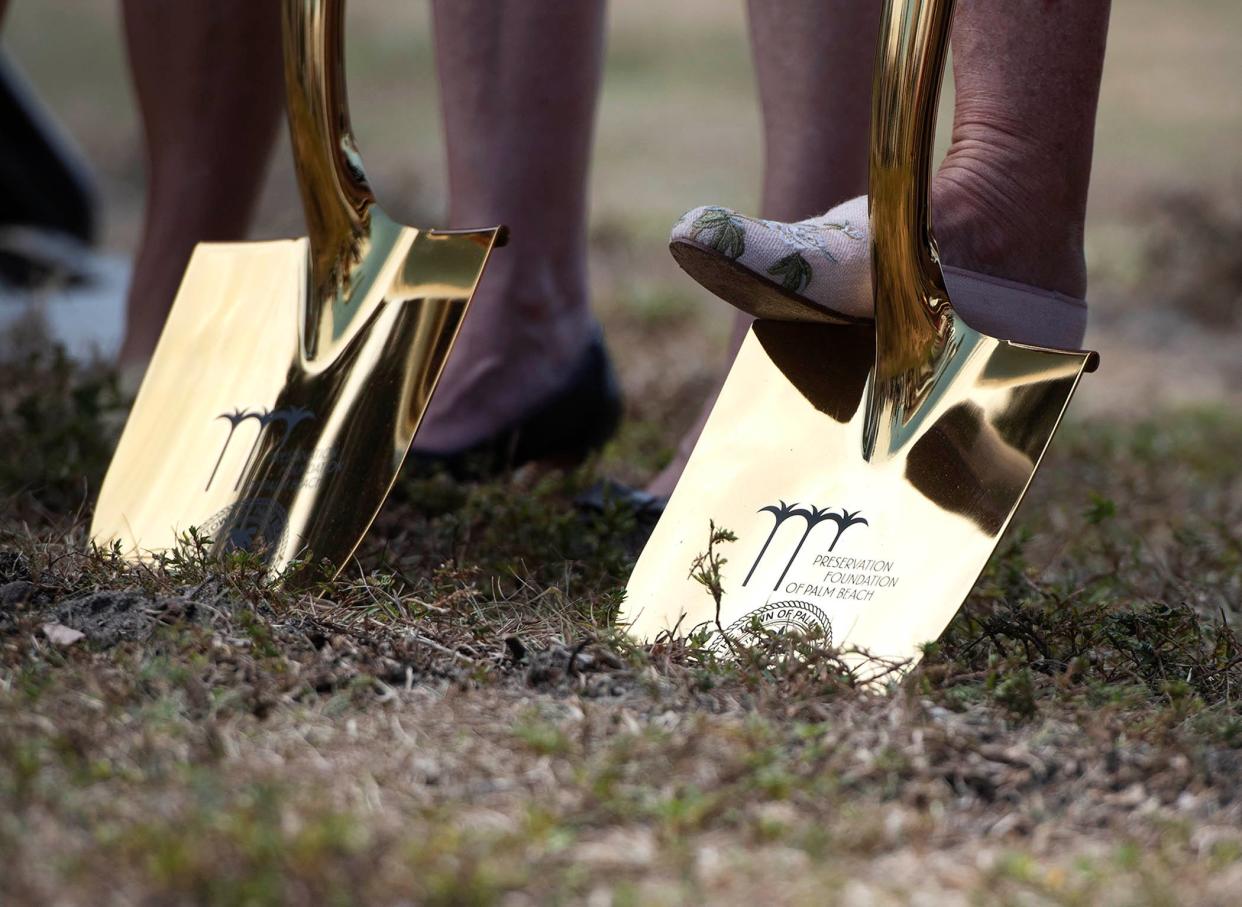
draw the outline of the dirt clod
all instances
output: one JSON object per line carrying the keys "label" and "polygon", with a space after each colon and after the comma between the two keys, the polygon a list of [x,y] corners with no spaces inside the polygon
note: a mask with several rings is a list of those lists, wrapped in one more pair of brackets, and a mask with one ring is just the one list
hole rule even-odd
{"label": "dirt clod", "polygon": [[[619,695],[625,688],[627,679],[622,660],[614,653],[604,648],[583,642],[571,648],[561,645],[555,645],[542,651],[528,654],[530,665],[526,674],[527,684],[538,689],[552,689],[577,680],[579,687],[589,687],[595,695]],[[589,675],[607,675],[608,683],[583,683]]]}
{"label": "dirt clod", "polygon": [[0,607],[9,607],[25,603],[30,600],[36,588],[33,583],[23,580],[14,580],[0,586]]}
{"label": "dirt clod", "polygon": [[156,623],[155,615],[161,611],[160,602],[154,602],[135,592],[100,591],[82,597],[59,602],[52,612],[59,623],[82,632],[93,644],[106,648],[128,640],[139,640],[145,637]]}

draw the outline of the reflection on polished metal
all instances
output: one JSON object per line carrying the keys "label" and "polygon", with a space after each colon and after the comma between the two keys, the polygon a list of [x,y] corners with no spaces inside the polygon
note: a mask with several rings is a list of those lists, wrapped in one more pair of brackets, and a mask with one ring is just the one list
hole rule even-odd
{"label": "reflection on polished metal", "polygon": [[[929,188],[935,113],[952,16],[952,0],[889,0],[882,25],[874,96],[870,188],[876,318],[875,328],[799,323],[793,311],[789,321],[758,321],[746,339],[682,479],[630,579],[622,619],[636,636],[649,639],[666,630],[718,624],[742,635],[755,622],[770,627],[822,628],[835,645],[889,659],[918,659],[922,644],[937,638],[967,596],[1020,502],[1084,371],[1094,370],[1096,354],[1041,349],[986,337],[963,323],[950,305],[929,223]],[[689,575],[690,565],[707,547],[710,521],[735,533],[738,540],[725,546],[721,608]]]}
{"label": "reflection on polished metal", "polygon": [[381,507],[409,448],[500,229],[448,232],[422,231],[393,222],[376,204],[359,163],[347,116],[342,51],[344,0],[284,0],[284,53],[290,129],[309,237],[291,241],[199,246],[195,251],[101,491],[92,527],[93,539],[137,557],[171,547],[191,526],[212,539],[215,554],[241,547],[261,552],[274,576],[296,558],[345,563]]}

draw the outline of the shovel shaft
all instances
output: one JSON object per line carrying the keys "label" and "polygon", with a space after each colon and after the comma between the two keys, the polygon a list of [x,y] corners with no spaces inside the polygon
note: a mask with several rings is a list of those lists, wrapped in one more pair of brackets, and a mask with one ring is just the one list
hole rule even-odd
{"label": "shovel shaft", "polygon": [[954,0],[888,0],[882,21],[876,66],[870,158],[870,211],[877,332],[877,377],[888,378],[920,368],[935,358],[950,333],[952,316],[930,224],[930,179],[937,108],[951,28]]}
{"label": "shovel shaft", "polygon": [[345,83],[343,48],[345,0],[283,0],[283,37],[288,119],[297,177],[304,206],[311,249],[312,275],[316,288],[327,288],[337,281],[338,262],[349,259],[360,238],[368,231],[371,206],[374,202],[351,131]]}

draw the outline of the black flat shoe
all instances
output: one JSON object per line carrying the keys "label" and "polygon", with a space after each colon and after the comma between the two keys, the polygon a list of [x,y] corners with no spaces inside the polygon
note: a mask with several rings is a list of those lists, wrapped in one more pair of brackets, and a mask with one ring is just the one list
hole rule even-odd
{"label": "black flat shoe", "polygon": [[619,540],[635,558],[641,553],[660,519],[669,500],[605,477],[596,482],[575,498],[574,505],[580,520],[588,527],[611,514],[626,513],[633,519],[631,528],[617,536],[618,525],[613,523],[611,529],[612,537]]}
{"label": "black flat shoe", "polygon": [[624,508],[632,512],[640,526],[645,526],[650,531],[658,521],[667,505],[669,499],[660,497],[611,479],[605,478],[595,483],[575,498],[575,504],[581,512],[589,514],[602,514],[611,506]]}
{"label": "black flat shoe", "polygon": [[615,433],[622,417],[623,403],[621,391],[602,337],[596,335],[559,391],[505,428],[485,440],[462,450],[445,452],[412,451],[409,458],[419,468],[443,469],[458,480],[478,480],[496,476],[531,462],[544,462],[563,468],[573,468],[604,445]]}

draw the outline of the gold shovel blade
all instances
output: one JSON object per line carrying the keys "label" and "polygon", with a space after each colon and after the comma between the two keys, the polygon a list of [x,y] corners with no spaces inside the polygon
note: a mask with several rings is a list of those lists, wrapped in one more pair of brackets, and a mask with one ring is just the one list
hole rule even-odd
{"label": "gold shovel blade", "polygon": [[[886,0],[880,34],[873,105],[869,190],[875,311],[874,328],[807,323],[805,308],[791,302],[781,321],[758,321],[747,337],[691,459],[630,580],[622,618],[640,638],[705,626],[744,639],[752,629],[822,631],[837,648],[867,653],[886,664],[917,661],[923,644],[936,640],[963,602],[1012,518],[1082,375],[1098,361],[1094,353],[1039,349],[981,335],[956,316],[946,290],[929,218],[929,190],[936,107],[952,21],[953,0]],[[712,523],[737,535],[725,552],[719,604],[690,575],[692,564],[707,551]]]}
{"label": "gold shovel blade", "polygon": [[[745,643],[755,625],[771,630],[822,631],[835,647],[864,650],[882,659],[917,659],[922,645],[938,637],[969,592],[1016,509],[1090,359],[1087,355],[1039,350],[985,337],[962,325],[952,363],[929,393],[936,398],[934,412],[885,459],[864,457],[868,400],[874,375],[875,334],[871,328],[760,321],[750,331],[686,469],[631,578],[621,619],[638,638],[651,639],[665,630],[723,626],[732,638]],[[724,555],[722,607],[689,575],[692,561],[707,548],[710,521],[737,534],[737,540],[718,549]]]}
{"label": "gold shovel blade", "polygon": [[339,570],[356,547],[384,501],[412,442],[490,252],[502,234],[499,229],[455,232],[422,231],[393,222],[377,205],[364,176],[349,125],[343,62],[344,0],[283,0],[284,56],[290,133],[309,234],[307,239],[255,244],[201,245],[196,248],[102,488],[91,529],[94,540],[136,558],[173,547],[190,528],[211,539],[214,554],[241,548],[261,553],[273,575],[295,559],[328,561]]}
{"label": "gold shovel blade", "polygon": [[339,326],[349,326],[330,355],[308,359],[300,330],[308,299],[308,241],[199,246],[193,257],[102,488],[91,532],[101,546],[119,541],[124,552],[136,557],[173,547],[192,526],[211,539],[217,552],[233,548],[261,550],[274,573],[294,559],[312,557],[341,565],[358,544],[389,491],[409,447],[494,240],[494,231],[462,234],[425,232],[380,221],[375,209],[376,233],[386,235],[360,263],[362,278],[352,295],[338,301]]}

